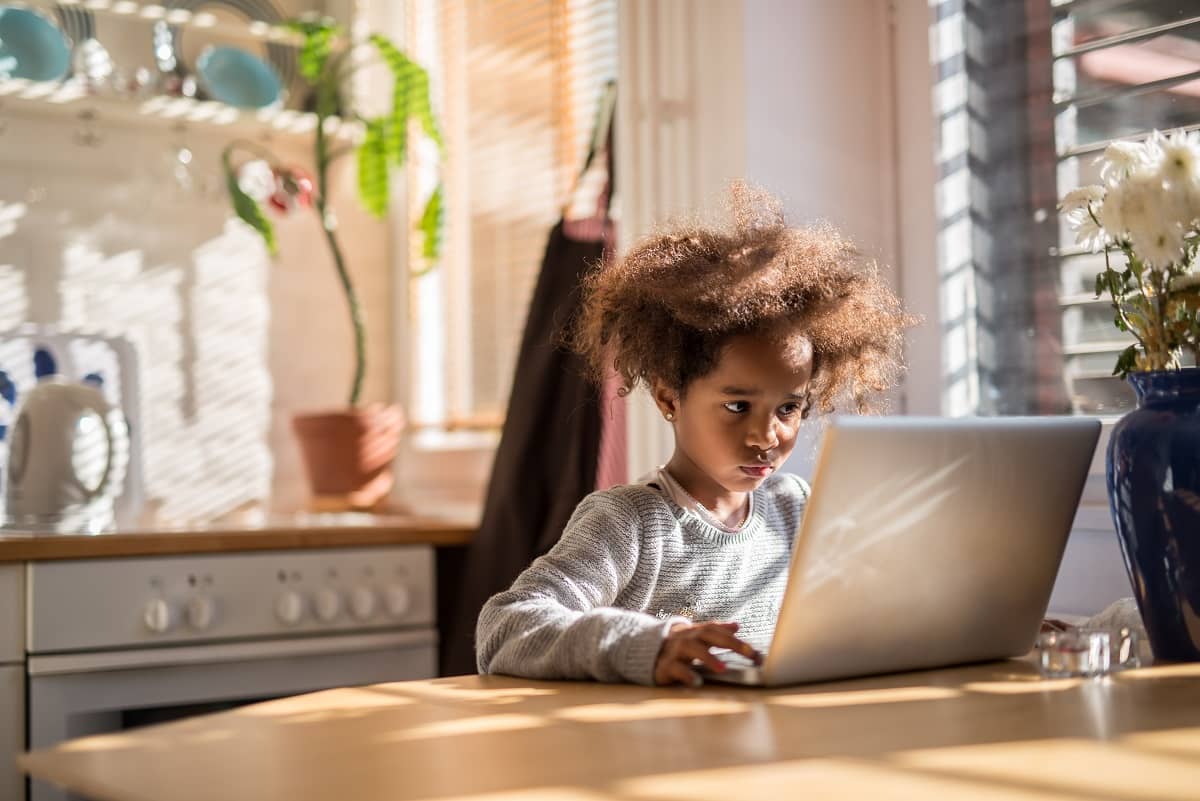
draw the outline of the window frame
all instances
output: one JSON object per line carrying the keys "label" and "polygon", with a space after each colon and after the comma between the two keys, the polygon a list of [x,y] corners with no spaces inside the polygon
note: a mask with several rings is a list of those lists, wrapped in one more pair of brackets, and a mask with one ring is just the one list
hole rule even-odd
{"label": "window frame", "polygon": [[[937,35],[961,40],[963,33],[951,30],[963,21],[954,14],[938,19],[932,6],[915,3],[893,3],[895,39],[895,95],[897,99],[897,206],[902,235],[897,274],[900,292],[908,309],[925,317],[925,323],[908,335],[906,356],[908,363],[904,392],[904,411],[908,414],[941,416],[949,412],[950,400],[944,378],[947,344],[943,331],[943,304],[939,274],[929,266],[937,263],[938,219],[935,201],[939,188],[934,149],[937,139],[938,107],[954,89],[938,83],[935,65],[931,64],[931,46]],[[1101,418],[1102,430],[1083,490],[1073,528],[1077,531],[1115,533],[1109,512],[1105,478],[1105,457],[1116,417]]]}

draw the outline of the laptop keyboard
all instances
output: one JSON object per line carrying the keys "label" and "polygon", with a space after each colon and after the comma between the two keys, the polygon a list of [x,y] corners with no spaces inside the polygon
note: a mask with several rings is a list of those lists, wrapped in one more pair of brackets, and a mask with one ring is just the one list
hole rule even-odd
{"label": "laptop keyboard", "polygon": [[757,664],[751,659],[743,655],[733,651],[726,650],[724,651],[714,651],[714,655],[729,667],[748,668],[761,666],[766,661],[766,652],[762,652],[762,662]]}

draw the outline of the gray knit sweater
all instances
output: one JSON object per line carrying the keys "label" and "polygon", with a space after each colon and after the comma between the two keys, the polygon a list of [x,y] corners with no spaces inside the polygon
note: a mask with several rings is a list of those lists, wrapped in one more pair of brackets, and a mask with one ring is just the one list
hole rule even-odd
{"label": "gray knit sweater", "polygon": [[510,589],[492,597],[483,608],[476,625],[478,671],[536,678],[584,678],[652,684],[656,659],[669,626],[678,621],[736,621],[741,625],[737,635],[762,651],[770,642],[785,587],[792,542],[809,493],[808,485],[797,476],[776,473],[755,490],[753,515],[736,534],[726,534],[668,499],[654,487],[637,483],[590,494],[578,506],[557,545],[523,572]]}

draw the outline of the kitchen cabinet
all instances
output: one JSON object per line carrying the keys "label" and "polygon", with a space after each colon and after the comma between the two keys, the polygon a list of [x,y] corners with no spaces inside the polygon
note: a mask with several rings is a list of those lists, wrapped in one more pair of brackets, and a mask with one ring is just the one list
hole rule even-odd
{"label": "kitchen cabinet", "polygon": [[20,564],[0,564],[0,799],[23,799],[25,795],[25,781],[17,769],[15,759],[25,748],[25,724],[24,609],[24,566]]}

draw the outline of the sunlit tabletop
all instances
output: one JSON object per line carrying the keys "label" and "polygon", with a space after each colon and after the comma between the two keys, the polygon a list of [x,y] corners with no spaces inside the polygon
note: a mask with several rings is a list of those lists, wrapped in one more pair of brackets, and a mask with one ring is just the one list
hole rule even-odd
{"label": "sunlit tabletop", "polygon": [[1024,661],[1010,662],[768,691],[712,685],[692,690],[470,676],[331,690],[143,729],[78,739],[19,758],[26,771],[101,801],[399,801],[406,799],[493,801],[692,801],[696,799],[1052,799],[1197,799],[1200,795],[1200,665],[1159,666],[1097,679],[1043,680]]}

